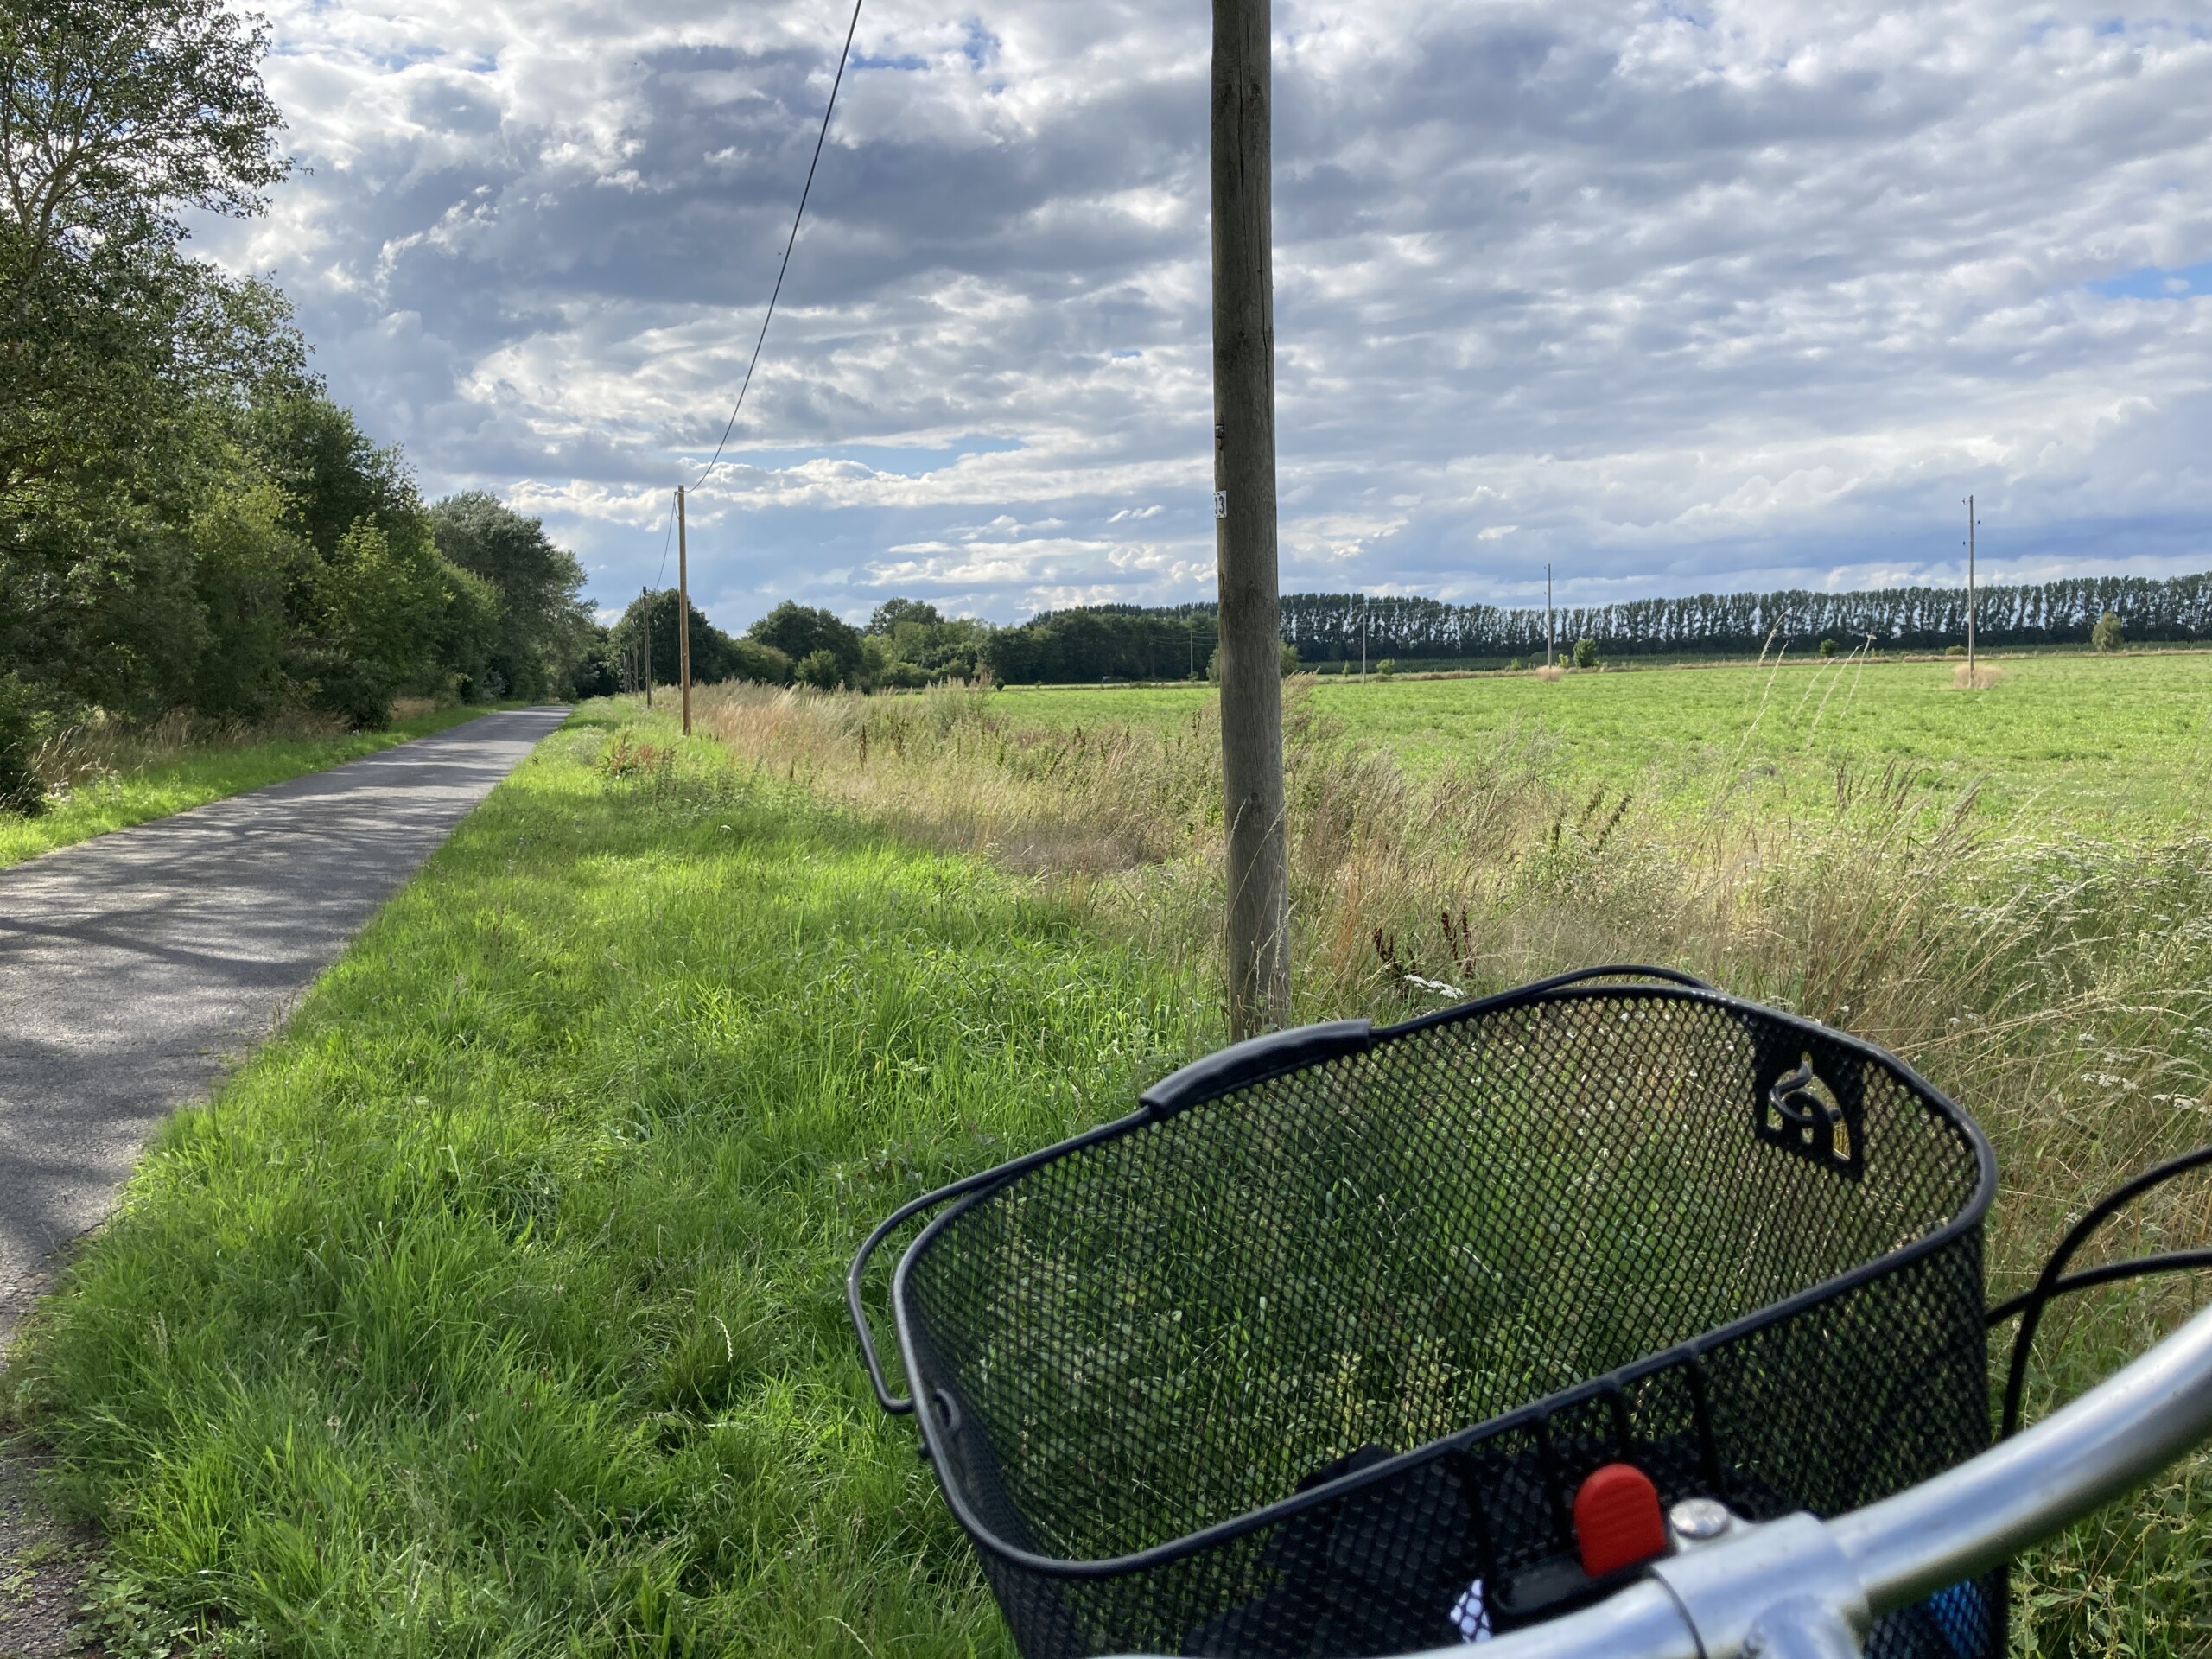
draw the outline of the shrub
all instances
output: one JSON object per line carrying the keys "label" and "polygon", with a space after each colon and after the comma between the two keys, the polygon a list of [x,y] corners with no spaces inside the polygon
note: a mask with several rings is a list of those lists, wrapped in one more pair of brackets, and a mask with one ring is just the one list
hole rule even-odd
{"label": "shrub", "polygon": [[[320,652],[296,658],[291,666],[294,679],[303,683],[308,705],[315,709],[339,716],[362,731],[383,730],[390,724],[393,689],[390,670],[381,662],[354,658],[338,652]],[[489,685],[498,677],[486,675],[486,689],[493,698],[498,695]]]}
{"label": "shrub", "polygon": [[833,690],[843,681],[841,665],[836,654],[827,648],[814,650],[804,657],[793,667],[794,677],[799,683],[824,690]]}
{"label": "shrub", "polygon": [[1823,658],[1833,658],[1837,653],[1838,647],[1834,639],[1831,638],[1825,638],[1821,640],[1818,650],[1819,656]]}
{"label": "shrub", "polygon": [[1585,637],[1577,641],[1573,650],[1571,664],[1578,669],[1593,669],[1599,666],[1599,647],[1593,638]]}
{"label": "shrub", "polygon": [[1947,657],[1962,658],[1967,654],[1965,645],[1961,644],[1955,644],[1948,647],[1946,653]]}
{"label": "shrub", "polygon": [[1386,658],[1378,660],[1375,665],[1375,672],[1378,677],[1389,677],[1395,676],[1398,671],[1398,663],[1395,658]]}
{"label": "shrub", "polygon": [[794,671],[791,658],[778,647],[752,639],[742,639],[731,642],[728,664],[735,671],[731,677],[766,684],[782,685],[792,683]]}
{"label": "shrub", "polygon": [[2097,651],[2106,652],[2117,651],[2125,639],[2121,619],[2117,613],[2108,610],[2102,614],[2091,632],[2091,643]]}
{"label": "shrub", "polygon": [[1282,677],[1287,677],[1299,671],[1303,664],[1296,647],[1286,642],[1280,646],[1280,670]]}

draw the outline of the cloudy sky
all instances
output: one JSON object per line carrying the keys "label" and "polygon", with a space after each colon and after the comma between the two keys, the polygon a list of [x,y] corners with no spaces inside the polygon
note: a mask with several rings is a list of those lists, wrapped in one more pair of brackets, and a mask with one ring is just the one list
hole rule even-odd
{"label": "cloudy sky", "polygon": [[[1554,563],[1564,598],[1960,577],[1967,493],[1978,496],[1985,566],[1999,576],[2212,568],[2212,0],[2138,12],[1979,0],[1882,7],[1850,0],[1583,4],[1577,0],[1276,0],[1275,165],[1283,587],[1527,601]],[[1003,621],[1067,602],[1179,601],[1212,594],[1205,128],[1209,22],[1202,0],[868,0],[804,233],[728,462],[693,502],[693,592],[719,623],[739,626],[786,596],[858,616],[894,593]],[[304,168],[257,223],[206,228],[202,246],[286,286],[335,394],[410,455],[429,493],[484,486],[543,518],[586,561],[596,600],[615,605],[659,574],[670,490],[712,454],[759,326],[849,16],[848,0],[265,0],[276,45],[267,72]]]}

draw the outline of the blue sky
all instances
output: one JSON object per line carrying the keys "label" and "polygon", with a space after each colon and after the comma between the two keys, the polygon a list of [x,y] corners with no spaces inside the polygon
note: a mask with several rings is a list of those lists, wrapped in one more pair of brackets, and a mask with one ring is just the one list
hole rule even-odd
{"label": "blue sky", "polygon": [[[1977,496],[1992,577],[2212,569],[2212,3],[2143,13],[2010,3],[1612,5],[1278,3],[1275,13],[1278,351],[1283,584],[1526,601],[1553,563],[1569,601],[1695,589],[1959,580],[1965,495]],[[1173,601],[1211,594],[1205,161],[1206,9],[1196,0],[996,4],[870,0],[783,304],[728,462],[693,505],[693,589],[718,622],[738,627],[787,596],[858,616],[895,593],[1001,620],[1073,601]],[[203,231],[217,257],[276,276],[294,298],[334,391],[410,454],[431,493],[483,486],[537,514],[586,561],[595,599],[613,606],[659,574],[669,490],[713,452],[758,327],[848,15],[842,0],[597,3],[278,0],[269,76],[305,167],[257,223]]]}

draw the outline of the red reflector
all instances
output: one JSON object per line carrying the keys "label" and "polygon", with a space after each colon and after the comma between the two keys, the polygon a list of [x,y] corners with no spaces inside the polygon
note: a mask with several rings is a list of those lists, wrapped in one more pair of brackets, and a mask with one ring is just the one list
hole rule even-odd
{"label": "red reflector", "polygon": [[1582,1483],[1573,1500],[1573,1515],[1584,1572],[1595,1579],[1662,1554],[1666,1546],[1665,1525],[1656,1491],[1651,1480],[1632,1465],[1615,1463],[1599,1467]]}

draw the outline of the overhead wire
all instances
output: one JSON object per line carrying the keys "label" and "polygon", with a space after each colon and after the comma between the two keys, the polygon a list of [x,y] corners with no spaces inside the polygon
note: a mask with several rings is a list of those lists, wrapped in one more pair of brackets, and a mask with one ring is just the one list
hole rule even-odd
{"label": "overhead wire", "polygon": [[751,358],[728,423],[712,458],[690,488],[696,491],[717,467],[734,429],[758,365],[808,202],[855,34],[863,0],[856,0],[791,230]]}
{"label": "overhead wire", "polygon": [[[712,458],[688,489],[696,492],[717,468],[734,429],[760,361],[810,194],[856,31],[863,0],[855,2],[794,217],[751,357],[729,417]],[[672,501],[664,531],[663,555],[654,587],[663,583],[676,520]]]}

